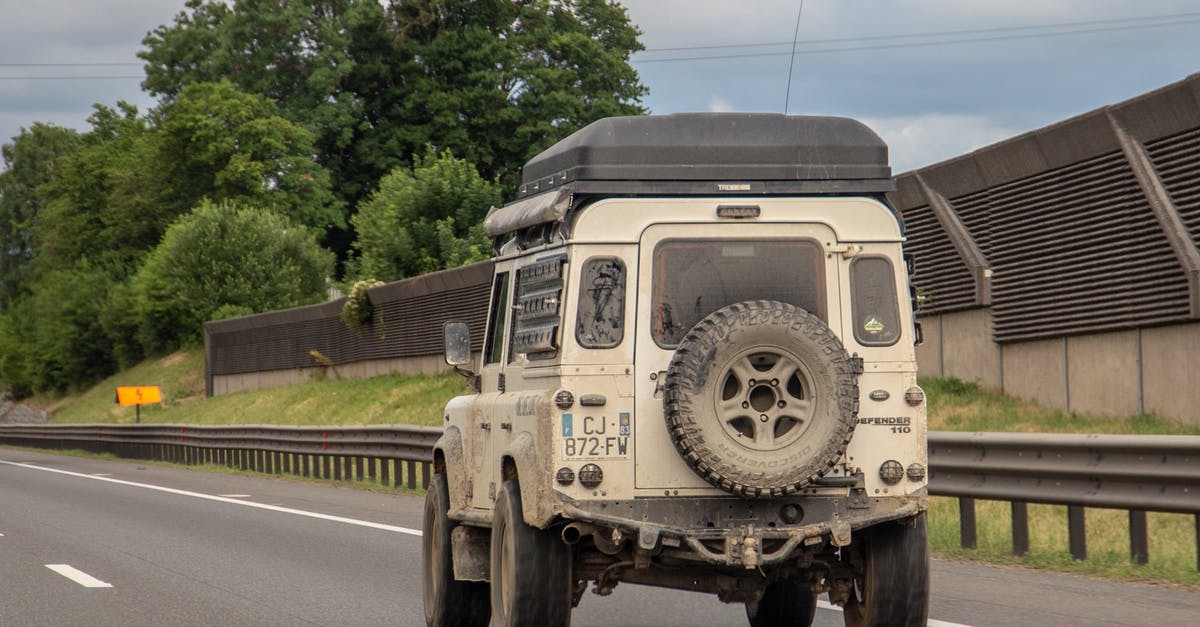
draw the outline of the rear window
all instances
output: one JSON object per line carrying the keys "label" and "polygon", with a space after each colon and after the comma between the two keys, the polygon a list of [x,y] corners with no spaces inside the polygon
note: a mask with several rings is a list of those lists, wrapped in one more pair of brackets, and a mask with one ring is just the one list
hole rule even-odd
{"label": "rear window", "polygon": [[895,277],[891,262],[886,257],[871,257],[856,258],[850,265],[850,282],[852,294],[852,313],[854,321],[854,334],[859,343],[866,346],[883,346],[895,344],[900,336],[900,329]]}
{"label": "rear window", "polygon": [[677,346],[692,326],[717,309],[735,303],[748,300],[774,300],[792,304],[826,320],[824,264],[819,244],[809,240],[667,240],[655,249],[652,314],[652,334],[657,344],[665,348]]}

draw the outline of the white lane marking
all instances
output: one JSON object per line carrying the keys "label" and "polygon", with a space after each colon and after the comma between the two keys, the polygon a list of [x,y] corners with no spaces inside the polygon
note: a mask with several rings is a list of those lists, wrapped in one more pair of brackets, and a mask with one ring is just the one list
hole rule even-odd
{"label": "white lane marking", "polygon": [[221,495],[217,495],[223,498],[240,499],[247,498],[251,498],[251,495],[247,494],[225,494]]}
{"label": "white lane marking", "polygon": [[85,474],[50,468],[45,468],[28,464],[0,460],[0,464],[14,466],[123,485],[153,490],[173,494],[238,505],[248,507],[365,527],[416,536],[421,536],[421,530],[324,514],[289,508],[252,502],[153,485]]}
{"label": "white lane marking", "polygon": [[69,565],[63,564],[47,564],[45,567],[65,577],[86,588],[112,588],[112,584],[104,582]]}
{"label": "white lane marking", "polygon": [[[18,463],[0,460],[0,464],[16,466],[120,484],[215,501],[235,504],[244,506],[338,522],[417,536],[422,536],[421,530],[407,528],[335,516],[252,502],[237,500],[231,496],[217,496],[140,483],[76,473],[62,470],[38,467],[27,463]],[[929,627],[970,627],[966,625],[930,619],[928,623]],[[822,600],[818,600],[818,607],[829,610],[841,612],[842,608]]]}
{"label": "white lane marking", "polygon": [[[935,619],[929,619],[927,623],[929,627],[970,627],[967,625],[937,620]],[[833,604],[827,601],[822,600],[818,600],[817,603],[818,608],[839,612],[843,611],[842,607]]]}
{"label": "white lane marking", "polygon": [[104,473],[94,473],[90,476],[101,477],[110,477],[111,475],[112,474]]}

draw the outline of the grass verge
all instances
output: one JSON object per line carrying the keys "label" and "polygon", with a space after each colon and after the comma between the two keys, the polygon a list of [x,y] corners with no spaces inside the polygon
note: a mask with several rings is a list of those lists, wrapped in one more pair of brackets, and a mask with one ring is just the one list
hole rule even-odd
{"label": "grass verge", "polygon": [[163,393],[163,404],[142,406],[142,423],[217,424],[227,425],[274,424],[309,426],[387,424],[441,425],[445,404],[452,397],[465,392],[464,379],[452,373],[433,375],[385,375],[368,379],[318,380],[303,384],[204,398],[203,351],[193,349],[146,361],[131,369],[113,376],[82,394],[60,398],[33,398],[29,404],[52,412],[51,422],[59,424],[88,423],[129,424],[135,421],[134,407],[120,407],[115,404],[115,387],[129,385],[159,385]]}
{"label": "grass verge", "polygon": [[936,557],[1055,571],[1125,581],[1175,584],[1200,589],[1200,574],[1197,570],[1195,517],[1186,514],[1148,513],[1149,563],[1142,566],[1131,562],[1128,529],[1128,513],[1120,510],[1086,508],[1086,532],[1087,560],[1075,561],[1068,550],[1067,506],[1028,504],[1030,551],[1021,557],[1012,555],[1010,503],[997,501],[976,501],[977,531],[977,549],[961,549],[959,522],[959,503],[956,497],[932,497],[929,512],[929,534],[932,551]]}

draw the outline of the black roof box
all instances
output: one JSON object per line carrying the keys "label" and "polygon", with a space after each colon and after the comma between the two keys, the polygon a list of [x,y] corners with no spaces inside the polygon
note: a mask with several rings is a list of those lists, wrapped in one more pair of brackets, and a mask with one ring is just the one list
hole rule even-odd
{"label": "black roof box", "polygon": [[591,123],[530,160],[524,167],[520,197],[532,196],[567,184],[575,194],[637,195],[686,194],[883,194],[893,189],[886,144],[875,132],[859,122],[848,118],[757,113],[685,113],[659,116],[632,116],[607,118]]}

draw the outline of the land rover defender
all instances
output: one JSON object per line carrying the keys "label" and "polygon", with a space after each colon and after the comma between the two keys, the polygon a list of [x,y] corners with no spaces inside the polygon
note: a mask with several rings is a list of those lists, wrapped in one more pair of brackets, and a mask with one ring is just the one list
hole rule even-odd
{"label": "land rover defender", "polygon": [[929,563],[925,523],[927,462],[925,399],[916,379],[914,308],[901,218],[885,199],[893,187],[885,143],[863,124],[845,118],[717,113],[610,118],[594,122],[527,162],[518,200],[490,211],[483,226],[495,245],[494,276],[481,352],[473,354],[466,322],[446,323],[446,361],[471,378],[476,393],[456,397],[447,406],[424,511],[424,601],[429,625],[565,625],[586,590],[606,596],[621,582],[711,592],[727,603],[744,603],[750,625],[808,625],[821,593],[843,609],[846,625],[924,625],[928,615]]}

